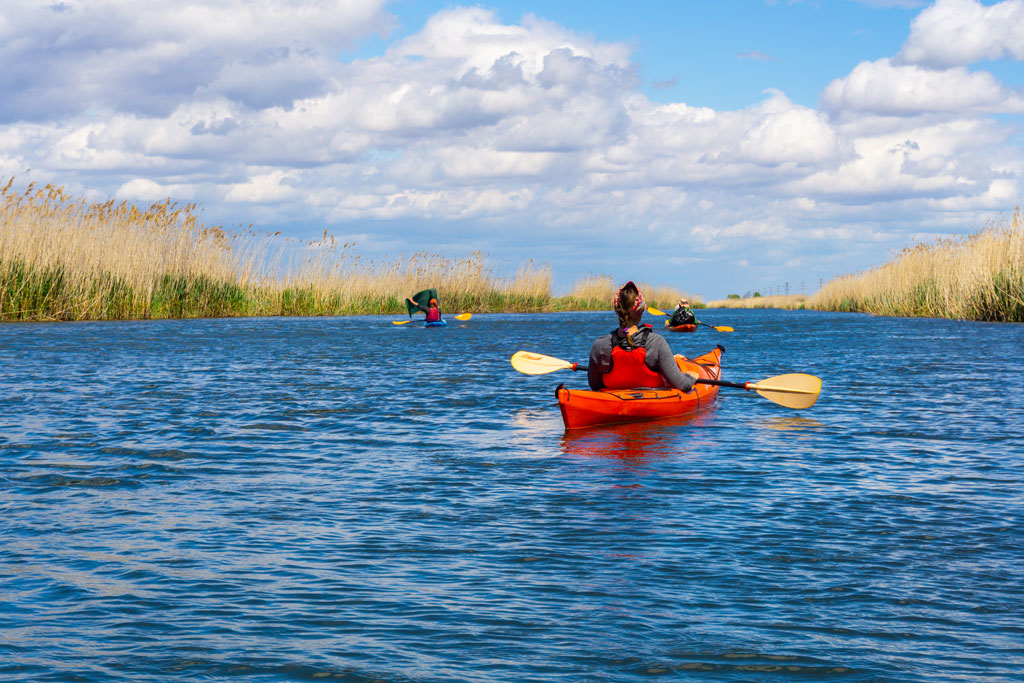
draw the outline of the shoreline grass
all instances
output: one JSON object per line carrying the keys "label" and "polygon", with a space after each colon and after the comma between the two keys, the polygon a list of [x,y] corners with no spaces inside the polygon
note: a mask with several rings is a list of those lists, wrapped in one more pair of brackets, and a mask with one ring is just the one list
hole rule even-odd
{"label": "shoreline grass", "polygon": [[808,308],[825,311],[862,312],[886,316],[926,317],[998,322],[1024,322],[1024,217],[1018,207],[1011,217],[970,236],[939,240],[931,244],[920,244],[904,249],[890,262],[861,273],[842,276],[827,283],[808,301]]}
{"label": "shoreline grass", "polygon": [[[168,200],[143,208],[127,202],[90,203],[74,199],[54,185],[14,192],[12,177],[0,192],[0,321],[117,320],[258,316],[317,316],[371,314],[406,315],[405,297],[430,286],[439,289],[445,313],[582,311],[607,310],[619,284],[610,275],[592,275],[577,281],[568,295],[553,296],[551,266],[526,261],[511,276],[495,271],[479,251],[455,258],[427,252],[378,261],[361,258],[350,243],[340,244],[325,232],[321,240],[305,241],[257,232],[251,228],[235,231],[199,223],[194,204],[179,205]],[[651,307],[671,310],[679,298],[688,298],[695,308],[771,308],[861,312],[890,316],[936,317],[988,321],[1024,322],[1024,220],[1018,207],[1011,218],[969,237],[948,239],[903,249],[893,261],[867,271],[835,278],[810,297],[799,295],[723,299],[705,303],[675,288],[638,283]]]}
{"label": "shoreline grass", "polygon": [[[317,316],[371,314],[407,315],[404,298],[426,287],[439,289],[445,313],[480,312],[530,312],[608,309],[617,287],[609,276],[591,276],[580,281],[567,296],[553,297],[551,266],[527,261],[509,276],[495,271],[479,251],[455,258],[427,252],[377,261],[360,257],[351,243],[340,244],[326,232],[320,240],[302,241],[248,229],[237,231],[200,224],[194,204],[178,205],[168,200],[143,208],[127,202],[90,203],[70,197],[59,186],[30,184],[24,192],[12,191],[13,177],[0,192],[0,321],[122,320],[258,316]],[[683,294],[671,288],[641,285],[652,306],[672,306]]]}

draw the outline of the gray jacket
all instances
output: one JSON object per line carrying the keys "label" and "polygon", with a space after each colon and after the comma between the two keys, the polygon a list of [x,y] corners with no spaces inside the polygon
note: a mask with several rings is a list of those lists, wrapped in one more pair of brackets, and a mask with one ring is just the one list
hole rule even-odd
{"label": "gray jacket", "polygon": [[[653,332],[650,326],[643,325],[633,337],[634,344],[646,349],[645,365],[650,369],[662,375],[670,385],[685,392],[689,392],[695,384],[695,379],[681,371],[667,342],[663,337]],[[593,343],[588,364],[588,382],[592,390],[604,389],[603,375],[612,369],[612,350],[616,345],[627,350],[631,349],[624,332],[617,328],[607,335],[600,337]]]}

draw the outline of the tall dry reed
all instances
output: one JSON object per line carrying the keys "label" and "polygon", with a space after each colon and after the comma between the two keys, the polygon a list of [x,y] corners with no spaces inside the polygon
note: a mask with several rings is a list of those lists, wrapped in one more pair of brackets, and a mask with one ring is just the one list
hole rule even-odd
{"label": "tall dry reed", "polygon": [[[326,232],[319,240],[301,241],[247,229],[233,230],[201,224],[194,204],[179,205],[168,200],[143,208],[128,202],[88,202],[68,196],[62,187],[29,185],[24,192],[13,191],[13,177],[0,192],[0,320],[75,320],[282,315],[403,314],[405,297],[430,286],[439,290],[445,312],[604,310],[619,286],[606,274],[582,279],[568,296],[557,298],[551,296],[552,272],[548,265],[525,261],[510,277],[493,269],[480,251],[456,258],[422,251],[407,257],[371,259],[358,255],[353,243],[339,243]],[[651,306],[670,310],[679,298],[689,298],[697,308],[701,302],[675,288],[639,283]]]}
{"label": "tall dry reed", "polygon": [[406,257],[373,261],[356,255],[353,244],[339,244],[325,232],[322,239],[310,242],[259,233],[251,229],[232,231],[198,222],[195,204],[180,205],[165,201],[143,209],[127,202],[90,203],[69,197],[61,187],[31,185],[23,192],[12,191],[13,177],[0,192],[0,320],[67,320],[269,315],[323,315],[405,312],[404,298],[423,288],[438,287],[445,311],[531,311],[550,307],[551,272],[549,266],[526,262],[509,278],[491,270],[481,252],[454,258],[423,252]]}
{"label": "tall dry reed", "polygon": [[932,244],[920,244],[905,249],[890,262],[862,273],[843,276],[829,282],[812,297],[807,306],[819,310],[868,312],[879,315],[937,317],[985,321],[1024,322],[1024,218],[1018,208],[1009,220],[990,226],[978,233],[967,237],[940,240]]}
{"label": "tall dry reed", "polygon": [[219,227],[202,226],[196,219],[193,205],[178,206],[167,201],[143,210],[126,203],[105,202],[91,204],[68,197],[62,188],[49,185],[38,189],[32,183],[23,194],[11,191],[13,177],[0,193],[0,316],[4,319],[103,319],[129,317],[147,317],[171,303],[177,290],[185,289],[200,304],[218,305],[210,298],[231,297],[236,292],[220,292],[224,285],[237,282],[230,235]]}

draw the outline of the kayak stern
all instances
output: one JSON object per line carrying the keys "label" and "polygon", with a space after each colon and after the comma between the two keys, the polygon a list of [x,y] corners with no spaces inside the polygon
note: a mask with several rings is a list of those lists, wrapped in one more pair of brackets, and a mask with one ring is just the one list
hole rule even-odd
{"label": "kayak stern", "polygon": [[[561,385],[555,390],[565,429],[570,430],[602,425],[656,419],[681,415],[698,411],[709,405],[717,398],[719,387],[699,383],[688,393],[671,387],[592,391],[568,389]],[[679,355],[675,358],[682,371],[695,371],[704,379],[720,379],[722,346],[691,360]]]}

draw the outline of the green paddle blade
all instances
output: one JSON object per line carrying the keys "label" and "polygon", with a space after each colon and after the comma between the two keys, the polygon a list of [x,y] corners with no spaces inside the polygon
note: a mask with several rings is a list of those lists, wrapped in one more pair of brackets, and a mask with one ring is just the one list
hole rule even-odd
{"label": "green paddle blade", "polygon": [[761,396],[783,406],[796,409],[804,409],[813,406],[820,395],[821,381],[818,377],[801,373],[794,373],[773,377],[754,384],[748,385],[748,389],[754,391]]}

